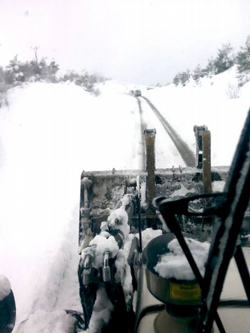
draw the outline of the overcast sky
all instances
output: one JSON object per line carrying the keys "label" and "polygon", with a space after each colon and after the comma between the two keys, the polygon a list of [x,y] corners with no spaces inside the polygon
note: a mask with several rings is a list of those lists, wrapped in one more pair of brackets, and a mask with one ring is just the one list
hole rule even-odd
{"label": "overcast sky", "polygon": [[30,60],[34,55],[32,47],[39,47],[38,56],[43,57],[54,58],[59,64],[61,69],[85,69],[91,73],[96,72],[108,77],[128,82],[147,84],[165,83],[171,82],[175,74],[188,68],[192,70],[199,63],[204,67],[209,57],[216,55],[218,49],[225,43],[230,43],[238,51],[239,47],[244,45],[246,38],[250,33],[250,0],[0,0],[0,64],[4,65],[17,54],[20,60]]}

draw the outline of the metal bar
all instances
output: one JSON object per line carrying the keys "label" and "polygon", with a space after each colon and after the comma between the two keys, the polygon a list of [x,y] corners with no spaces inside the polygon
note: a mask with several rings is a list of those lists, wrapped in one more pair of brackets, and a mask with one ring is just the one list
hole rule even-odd
{"label": "metal bar", "polygon": [[79,219],[79,238],[78,240],[80,249],[79,250],[81,253],[82,248],[88,246],[89,243],[92,238],[93,235],[91,229],[91,225],[92,221],[91,220],[90,197],[90,193],[92,185],[92,181],[87,177],[82,174],[81,185],[81,191]]}
{"label": "metal bar", "polygon": [[207,131],[201,131],[202,140],[203,154],[202,169],[203,175],[203,179],[204,193],[210,193],[212,192],[211,175],[211,136],[210,131],[206,130]]}
{"label": "metal bar", "polygon": [[228,192],[227,199],[224,208],[224,214],[218,226],[217,231],[213,238],[209,256],[205,275],[204,292],[204,301],[201,313],[201,332],[207,333],[211,331],[216,309],[218,308],[220,296],[230,261],[234,254],[235,249],[243,220],[245,211],[249,202],[250,194],[249,188],[250,178],[250,113],[249,111],[234,158],[232,166],[230,170],[229,177],[225,187]]}
{"label": "metal bar", "polygon": [[139,250],[141,254],[142,252],[142,234],[141,217],[141,212],[140,199],[138,195],[137,194],[136,198],[138,213],[138,220],[139,242]]}
{"label": "metal bar", "polygon": [[147,193],[148,209],[147,213],[151,215],[155,214],[155,210],[152,203],[156,195],[155,176],[155,138],[156,130],[154,129],[146,129],[144,132],[145,136],[146,146],[146,168],[148,176],[147,179]]}
{"label": "metal bar", "polygon": [[202,151],[202,139],[200,135],[200,130],[205,128],[203,127],[205,126],[194,126],[194,130],[196,142],[196,149],[195,166],[199,169],[203,168],[202,167],[202,162],[203,158]]}
{"label": "metal bar", "polygon": [[[201,136],[202,142],[202,172],[203,188],[203,192],[204,194],[211,193],[212,191],[211,169],[211,136],[210,131],[206,130],[199,131]],[[211,217],[203,217],[202,220],[202,225],[212,225],[215,218]],[[207,201],[205,201],[204,206],[204,210],[207,206]]]}

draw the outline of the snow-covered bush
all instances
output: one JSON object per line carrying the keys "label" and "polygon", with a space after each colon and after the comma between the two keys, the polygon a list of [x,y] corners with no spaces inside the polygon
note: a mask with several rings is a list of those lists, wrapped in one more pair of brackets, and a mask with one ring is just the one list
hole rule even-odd
{"label": "snow-covered bush", "polygon": [[43,80],[50,82],[56,82],[56,74],[59,69],[59,65],[55,61],[47,62],[46,58],[42,58],[40,61],[36,60],[26,61],[27,62],[22,62],[18,60],[16,55],[9,63],[4,71],[5,83],[12,85],[18,85],[24,82],[31,82]]}
{"label": "snow-covered bush", "polygon": [[244,47],[241,47],[241,49],[238,53],[236,57],[237,69],[238,73],[239,85],[242,86],[247,82],[250,81],[250,34],[247,38],[246,42]]}
{"label": "snow-covered bush", "polygon": [[86,70],[83,70],[80,74],[72,70],[66,73],[60,80],[61,81],[67,82],[72,82],[79,86],[83,88],[87,91],[92,93],[96,96],[100,95],[100,91],[94,87],[96,83],[102,82],[106,80],[105,78],[99,75],[95,74],[90,75]]}
{"label": "snow-covered bush", "polygon": [[179,73],[174,77],[173,82],[176,86],[180,83],[184,86],[185,86],[187,82],[188,83],[191,77],[190,71],[188,69],[184,72]]}
{"label": "snow-covered bush", "polygon": [[27,82],[32,82],[43,81],[51,83],[56,83],[69,81],[74,83],[79,86],[84,88],[87,91],[97,96],[100,94],[99,89],[95,88],[96,83],[103,82],[107,80],[107,79],[97,74],[88,74],[87,71],[82,71],[80,74],[74,71],[70,71],[66,74],[59,78],[57,74],[59,67],[55,60],[49,61],[44,57],[39,60],[35,52],[35,57],[33,60],[24,62],[19,60],[17,55],[12,59],[10,60],[8,65],[4,68],[0,66],[0,107],[4,104],[8,105],[7,94],[8,89],[17,86],[21,85]]}

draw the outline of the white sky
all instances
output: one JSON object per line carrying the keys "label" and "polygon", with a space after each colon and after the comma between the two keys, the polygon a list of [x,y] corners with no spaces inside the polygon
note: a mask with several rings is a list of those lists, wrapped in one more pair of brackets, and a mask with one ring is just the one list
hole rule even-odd
{"label": "white sky", "polygon": [[172,81],[175,74],[188,68],[192,70],[199,63],[204,67],[207,63],[207,59],[212,56],[216,56],[217,50],[222,44],[230,42],[237,50],[244,45],[246,38],[250,33],[250,0],[245,0],[0,0],[0,64],[4,65],[17,53],[20,60],[30,60],[34,54],[31,47],[39,46],[38,57],[46,56],[55,59],[62,69],[87,69],[90,73],[97,72],[107,77],[129,82],[146,84],[165,83]]}

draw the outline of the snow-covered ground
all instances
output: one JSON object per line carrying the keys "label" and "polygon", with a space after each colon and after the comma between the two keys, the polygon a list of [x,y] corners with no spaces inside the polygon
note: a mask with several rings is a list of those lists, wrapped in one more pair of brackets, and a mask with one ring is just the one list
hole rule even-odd
{"label": "snow-covered ground", "polygon": [[[94,97],[77,86],[70,84],[58,84],[36,83],[13,89],[8,96],[9,106],[0,108],[0,273],[8,277],[15,295],[17,308],[17,324],[30,317],[33,323],[25,333],[65,332],[62,319],[64,308],[81,310],[78,294],[77,273],[78,256],[77,251],[78,214],[80,185],[79,179],[82,170],[140,169],[141,161],[139,153],[141,144],[140,123],[137,100],[128,94],[132,86],[113,81],[99,84],[100,96]],[[207,125],[212,132],[212,149],[213,165],[229,165],[231,161],[250,102],[250,82],[242,87],[238,93],[239,98],[230,98],[229,88],[235,85],[235,68],[210,79],[203,79],[199,87],[192,82],[185,87],[170,86],[148,90],[144,87],[139,87],[158,109],[177,130],[194,150],[193,125]],[[171,164],[179,165],[178,156],[175,161],[171,155]],[[51,320],[57,325],[52,328],[45,325]]]}
{"label": "snow-covered ground", "polygon": [[165,87],[142,91],[169,122],[189,145],[195,151],[195,142],[193,129],[194,125],[207,125],[211,132],[212,160],[212,166],[226,165],[230,165],[247,112],[250,106],[250,81],[239,89],[237,86],[237,80],[236,65],[229,70],[211,78],[203,78],[198,86],[193,81],[189,83],[184,87],[182,85],[176,86],[172,84]]}

